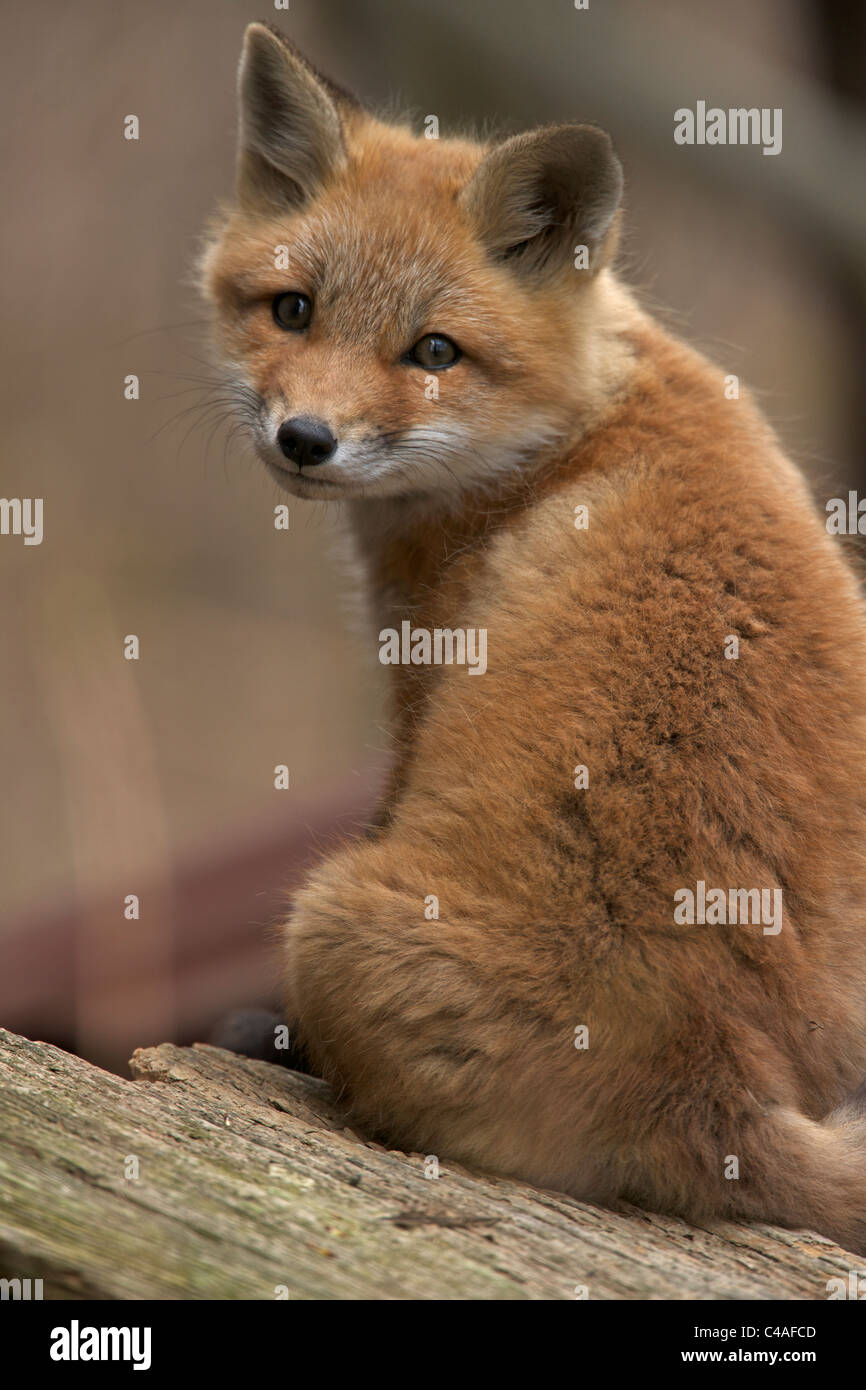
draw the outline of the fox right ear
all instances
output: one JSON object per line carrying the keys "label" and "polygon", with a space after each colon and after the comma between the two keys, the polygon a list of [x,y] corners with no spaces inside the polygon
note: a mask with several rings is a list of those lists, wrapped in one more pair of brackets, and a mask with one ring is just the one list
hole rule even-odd
{"label": "fox right ear", "polygon": [[543,127],[505,140],[487,153],[460,197],[490,255],[495,261],[506,263],[518,274],[540,278],[574,265],[575,251],[582,246],[587,252],[586,268],[592,275],[606,261],[615,238],[614,223],[622,191],[622,171],[608,135],[594,126],[572,124]]}
{"label": "fox right ear", "polygon": [[298,208],[312,197],[333,169],[346,160],[341,118],[334,99],[340,90],[329,85],[280,37],[264,24],[252,23],[246,29],[239,71],[240,127],[237,178],[237,198],[243,207]]}

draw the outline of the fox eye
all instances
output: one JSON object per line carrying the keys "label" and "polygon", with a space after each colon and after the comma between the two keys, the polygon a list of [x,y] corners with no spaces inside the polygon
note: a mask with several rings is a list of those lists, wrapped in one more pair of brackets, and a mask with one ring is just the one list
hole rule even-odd
{"label": "fox eye", "polygon": [[461,356],[460,350],[452,340],[442,334],[430,334],[421,338],[408,353],[406,360],[429,370],[440,369],[454,364]]}
{"label": "fox eye", "polygon": [[272,311],[275,322],[283,329],[299,332],[308,327],[312,316],[312,302],[306,295],[292,291],[277,295],[272,302]]}

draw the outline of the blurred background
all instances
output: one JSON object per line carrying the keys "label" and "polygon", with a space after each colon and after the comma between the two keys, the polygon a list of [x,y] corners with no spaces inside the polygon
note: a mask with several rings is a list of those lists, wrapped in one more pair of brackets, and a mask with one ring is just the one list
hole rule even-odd
{"label": "blurred background", "polygon": [[[0,753],[4,790],[0,807],[0,1024],[64,1046],[120,1072],[134,1046],[202,1038],[229,1007],[269,1000],[275,975],[267,928],[302,871],[342,835],[363,825],[384,767],[380,668],[347,619],[329,509],[290,499],[290,530],[274,530],[275,487],[230,432],[208,381],[206,318],[193,286],[193,265],[206,219],[233,187],[235,73],[244,24],[260,17],[276,22],[318,66],[370,103],[438,117],[443,135],[476,123],[505,132],[556,119],[588,119],[610,130],[627,172],[627,229],[620,266],[649,307],[753,389],[812,483],[819,506],[851,487],[865,493],[862,367],[866,334],[864,5],[833,0],[593,0],[581,11],[569,0],[290,0],[289,9],[238,0],[5,1],[0,66],[3,220],[2,495],[44,498],[44,543],[0,536]],[[765,158],[757,147],[684,147],[673,144],[674,109],[707,105],[783,108],[783,153]],[[127,634],[140,638],[140,660],[122,659]],[[274,789],[274,765],[290,767],[290,789]],[[140,118],[140,140],[122,138],[127,115]],[[124,399],[124,378],[140,377],[140,400]],[[124,916],[128,895],[139,897],[139,919]]]}

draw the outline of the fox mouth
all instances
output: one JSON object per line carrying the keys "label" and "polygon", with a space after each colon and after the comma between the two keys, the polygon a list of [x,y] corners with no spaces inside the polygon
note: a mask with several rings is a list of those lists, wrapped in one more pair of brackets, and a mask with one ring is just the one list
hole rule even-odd
{"label": "fox mouth", "polygon": [[340,497],[360,490],[343,478],[328,478],[316,477],[312,470],[305,470],[292,466],[285,466],[268,457],[264,462],[268,471],[285,490],[296,496],[307,497],[318,495],[322,497]]}
{"label": "fox mouth", "polygon": [[257,454],[271,476],[281,488],[292,495],[305,499],[317,498],[323,500],[376,495],[384,464],[387,472],[387,451],[380,440],[366,440],[345,456],[341,447],[339,459],[331,458],[315,464],[301,464],[286,457],[267,440],[259,438],[255,441]]}

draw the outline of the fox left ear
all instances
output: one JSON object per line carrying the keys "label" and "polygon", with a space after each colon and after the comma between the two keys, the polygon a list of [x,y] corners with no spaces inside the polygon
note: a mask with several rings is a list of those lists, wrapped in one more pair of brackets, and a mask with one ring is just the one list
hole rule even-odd
{"label": "fox left ear", "polygon": [[494,147],[484,158],[460,197],[492,259],[509,264],[518,272],[542,278],[576,262],[576,248],[586,247],[587,268],[592,274],[607,260],[614,237],[610,235],[622,192],[622,170],[608,136],[596,127],[585,125],[562,125],[541,128],[509,139]]}
{"label": "fox left ear", "polygon": [[346,154],[338,102],[354,100],[323,78],[281,37],[263,23],[252,23],[246,29],[239,72],[240,126],[237,180],[238,199],[243,206],[297,208],[311,198],[333,170],[345,161]]}

